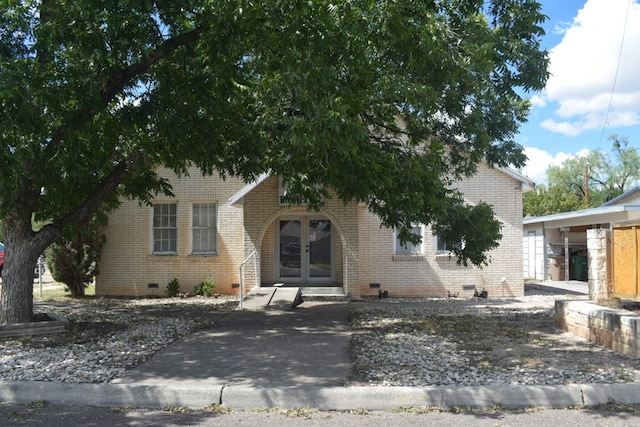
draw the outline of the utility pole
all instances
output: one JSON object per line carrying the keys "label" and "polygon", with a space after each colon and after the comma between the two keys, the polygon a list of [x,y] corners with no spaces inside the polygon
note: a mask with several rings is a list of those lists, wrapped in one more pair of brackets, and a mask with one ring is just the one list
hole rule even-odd
{"label": "utility pole", "polygon": [[589,164],[588,160],[585,164],[584,177],[584,183],[585,203],[586,207],[590,206],[589,205],[589,173],[588,168]]}

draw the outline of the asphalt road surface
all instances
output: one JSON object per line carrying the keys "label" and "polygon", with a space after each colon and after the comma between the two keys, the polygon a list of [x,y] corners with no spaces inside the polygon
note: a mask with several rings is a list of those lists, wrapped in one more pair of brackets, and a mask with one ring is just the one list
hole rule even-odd
{"label": "asphalt road surface", "polygon": [[88,426],[245,426],[283,427],[304,425],[310,427],[331,425],[348,427],[363,426],[416,426],[420,425],[462,427],[553,426],[578,426],[582,427],[601,426],[613,427],[640,426],[640,408],[610,407],[606,409],[557,409],[509,411],[508,410],[416,413],[408,410],[382,412],[378,411],[349,413],[345,412],[321,412],[306,408],[288,411],[278,410],[236,411],[226,414],[203,410],[187,410],[183,408],[167,408],[163,410],[151,410],[128,408],[104,408],[81,406],[67,406],[47,404],[43,402],[34,402],[27,404],[14,404],[0,403],[0,426],[46,425],[51,427]]}

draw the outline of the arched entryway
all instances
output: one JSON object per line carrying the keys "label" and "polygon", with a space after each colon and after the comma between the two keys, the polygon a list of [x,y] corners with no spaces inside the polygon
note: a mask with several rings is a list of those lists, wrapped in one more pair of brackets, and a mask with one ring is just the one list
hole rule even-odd
{"label": "arched entryway", "polygon": [[322,216],[295,216],[287,215],[277,219],[275,242],[276,281],[285,283],[290,282],[312,284],[335,282],[335,238],[331,220]]}
{"label": "arched entryway", "polygon": [[260,237],[260,267],[261,286],[268,286],[279,283],[301,286],[342,286],[344,281],[344,235],[337,220],[325,212],[313,212],[294,208],[280,211],[266,222]]}

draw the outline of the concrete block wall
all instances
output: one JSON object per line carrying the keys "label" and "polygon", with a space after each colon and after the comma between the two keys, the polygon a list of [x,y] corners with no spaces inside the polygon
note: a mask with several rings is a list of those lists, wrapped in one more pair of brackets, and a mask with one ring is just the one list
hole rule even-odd
{"label": "concrete block wall", "polygon": [[[509,297],[523,295],[524,287],[522,264],[522,197],[520,182],[496,169],[491,169],[481,165],[477,175],[468,180],[457,183],[457,187],[464,193],[466,201],[473,204],[483,201],[492,205],[496,216],[503,224],[501,245],[490,253],[490,265],[481,269],[471,266],[465,267],[457,265],[456,259],[445,254],[436,254],[436,239],[428,226],[423,229],[422,255],[404,256],[394,255],[394,231],[387,228],[380,228],[380,221],[363,207],[359,212],[361,276],[361,294],[365,296],[376,296],[379,289],[388,290],[391,296],[404,297],[446,297],[449,292],[471,298],[474,286],[478,291],[486,289],[490,297]],[[380,284],[380,288],[372,288],[371,283]]]}
{"label": "concrete block wall", "polygon": [[596,302],[601,301],[609,300],[609,272],[608,263],[610,251],[610,231],[605,229],[589,229],[587,233],[588,265],[588,279],[589,299]]}
{"label": "concrete block wall", "polygon": [[[171,181],[175,198],[158,195],[154,202],[177,203],[178,239],[177,255],[153,255],[152,218],[153,208],[125,199],[119,209],[110,215],[109,223],[105,231],[107,239],[100,263],[100,273],[96,279],[96,294],[101,295],[144,296],[165,295],[167,284],[174,278],[178,278],[182,292],[191,292],[200,282],[210,279],[216,281],[216,293],[233,294],[239,291],[231,286],[238,281],[238,266],[242,259],[242,232],[243,214],[242,209],[228,204],[228,199],[244,185],[241,181],[229,178],[224,182],[217,176],[205,177],[197,170],[192,170],[188,178],[178,179],[170,170],[162,169],[159,174]],[[191,254],[191,211],[193,203],[209,203],[217,203],[218,229],[218,250],[216,255],[199,256]],[[157,288],[151,288],[148,284],[157,284]]]}
{"label": "concrete block wall", "polygon": [[558,327],[589,340],[597,344],[613,350],[621,354],[636,358],[640,357],[640,315],[629,311],[606,308],[590,302],[582,301],[573,301],[557,300],[555,307],[555,322]]}

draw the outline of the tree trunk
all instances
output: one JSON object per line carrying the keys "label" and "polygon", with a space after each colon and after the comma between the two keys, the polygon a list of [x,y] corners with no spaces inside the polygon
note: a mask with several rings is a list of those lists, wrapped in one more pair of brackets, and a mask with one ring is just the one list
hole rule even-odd
{"label": "tree trunk", "polygon": [[33,281],[34,267],[36,264],[39,253],[31,251],[29,246],[25,245],[16,245],[14,240],[5,235],[5,262],[3,270],[3,277],[2,290],[0,298],[0,323],[4,324],[9,323],[22,323],[32,321],[33,313]]}
{"label": "tree trunk", "polygon": [[73,298],[79,298],[85,296],[85,283],[81,280],[69,284],[69,289],[71,293]]}
{"label": "tree trunk", "polygon": [[33,318],[33,292],[34,270],[39,256],[52,240],[51,233],[47,232],[34,233],[31,228],[31,222],[16,220],[16,216],[9,215],[3,218],[3,229],[5,249],[5,261],[3,269],[2,286],[0,297],[0,324],[32,322]]}

